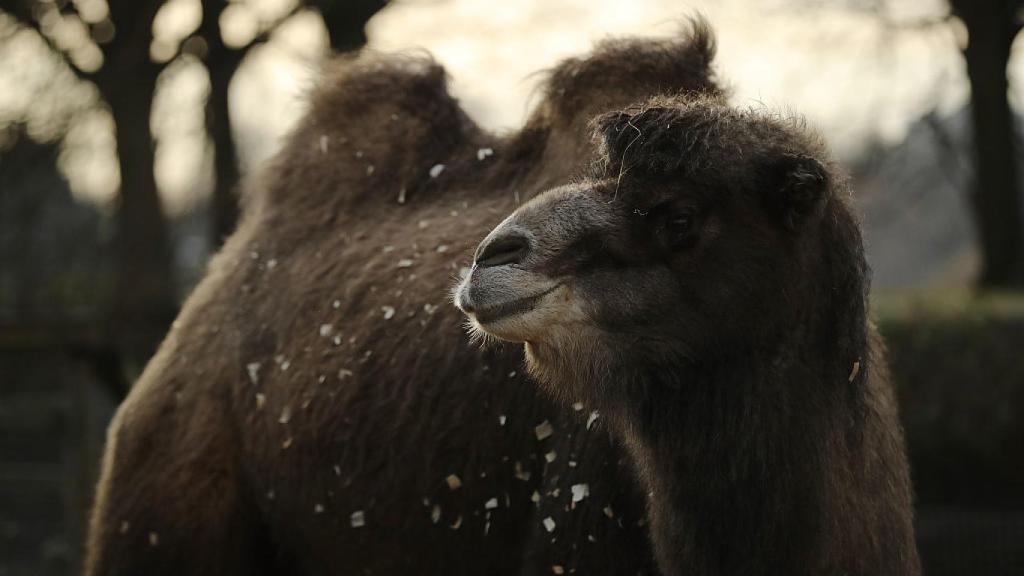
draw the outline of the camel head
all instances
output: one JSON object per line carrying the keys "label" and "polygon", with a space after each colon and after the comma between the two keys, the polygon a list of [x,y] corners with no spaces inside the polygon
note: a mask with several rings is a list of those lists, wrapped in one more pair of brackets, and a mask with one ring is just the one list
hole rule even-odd
{"label": "camel head", "polygon": [[656,99],[630,110],[607,114],[594,121],[597,158],[590,176],[541,193],[512,213],[483,239],[476,252],[472,269],[455,290],[454,302],[468,318],[472,331],[502,340],[525,343],[530,372],[566,398],[594,397],[595,387],[624,365],[654,367],[728,359],[729,352],[768,344],[801,315],[800,307],[812,287],[821,242],[815,241],[832,191],[821,142],[804,130],[801,121],[758,110],[736,110],[714,95]]}

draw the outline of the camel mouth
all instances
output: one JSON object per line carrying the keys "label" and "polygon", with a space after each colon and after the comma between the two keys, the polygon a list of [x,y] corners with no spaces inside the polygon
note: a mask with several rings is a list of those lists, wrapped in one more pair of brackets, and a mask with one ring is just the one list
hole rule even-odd
{"label": "camel mouth", "polygon": [[559,288],[562,284],[555,284],[547,289],[529,296],[476,309],[472,313],[476,322],[481,325],[493,324],[511,317],[524,314],[536,308],[537,304],[546,296]]}

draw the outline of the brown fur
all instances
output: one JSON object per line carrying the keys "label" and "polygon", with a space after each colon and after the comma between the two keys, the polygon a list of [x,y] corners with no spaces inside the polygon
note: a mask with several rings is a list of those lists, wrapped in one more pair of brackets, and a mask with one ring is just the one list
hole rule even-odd
{"label": "brown fur", "polygon": [[529,369],[545,390],[564,403],[580,402],[598,411],[629,452],[648,497],[652,543],[663,574],[728,575],[915,575],[919,570],[911,520],[911,492],[903,441],[881,345],[866,321],[867,272],[859,230],[845,202],[845,181],[829,163],[822,142],[798,120],[762,110],[736,110],[714,92],[656,97],[595,121],[601,153],[590,176],[540,194],[503,221],[480,244],[473,269],[456,290],[456,303],[470,318],[476,331],[525,344]]}
{"label": "brown fur", "polygon": [[[550,574],[553,564],[584,573],[653,573],[644,506],[625,455],[600,423],[588,431],[584,415],[552,403],[525,380],[517,347],[480,350],[464,341],[460,315],[446,303],[448,287],[471,256],[471,244],[526,199],[587,169],[592,159],[588,125],[595,116],[659,94],[710,89],[711,35],[700,23],[681,41],[621,41],[604,43],[588,58],[569,60],[551,72],[539,107],[521,132],[498,138],[475,127],[445,90],[445,72],[428,59],[367,56],[332,63],[303,120],[278,156],[246,186],[243,220],[186,304],[170,333],[112,422],[90,531],[86,574],[94,576],[179,574]],[[591,486],[588,499],[572,505],[570,486],[583,481]],[[554,435],[539,440],[534,428],[547,420]],[[352,527],[351,514],[362,510],[366,526]],[[458,474],[462,487],[451,491],[444,479]],[[478,161],[477,151],[493,147],[495,155]],[[434,179],[428,173],[439,162],[446,168]],[[549,516],[557,525],[550,533],[542,521]]]}

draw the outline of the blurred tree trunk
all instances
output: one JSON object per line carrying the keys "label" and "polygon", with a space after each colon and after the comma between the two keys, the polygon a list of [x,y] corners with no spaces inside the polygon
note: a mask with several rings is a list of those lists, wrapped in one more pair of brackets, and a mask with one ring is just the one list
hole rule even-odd
{"label": "blurred tree trunk", "polygon": [[105,60],[102,68],[91,77],[110,108],[114,121],[121,182],[117,211],[115,279],[111,320],[114,341],[129,370],[142,368],[159,343],[176,313],[177,303],[172,263],[173,255],[168,224],[163,211],[154,176],[154,143],[151,127],[151,108],[158,78],[166,64],[153,62],[149,56],[153,22],[163,0],[109,0],[108,7],[116,32],[111,42],[101,45]]}
{"label": "blurred tree trunk", "polygon": [[219,22],[221,13],[228,5],[227,0],[204,0],[203,5],[203,19],[199,32],[208,46],[205,60],[210,82],[210,91],[205,107],[206,130],[213,144],[214,186],[211,204],[212,244],[215,248],[220,246],[224,239],[234,231],[239,214],[239,204],[235,189],[240,175],[236,145],[233,135],[229,101],[229,89],[230,83],[248,48],[241,50],[236,50],[226,46],[220,33]]}
{"label": "blurred tree trunk", "polygon": [[130,74],[106,74],[97,83],[114,116],[121,185],[116,218],[116,260],[112,322],[115,337],[128,359],[140,364],[152,353],[176,311],[176,300],[171,266],[172,255],[167,224],[162,208],[154,177],[154,148],[150,119],[152,98],[159,69],[154,66],[146,65]]}
{"label": "blurred tree trunk", "polygon": [[1020,28],[1016,12],[1021,6],[1020,0],[952,0],[953,9],[967,27],[969,41],[964,51],[971,88],[971,114],[974,133],[975,178],[973,198],[976,220],[984,262],[978,284],[984,288],[1024,287],[1024,242],[1017,162],[1017,142],[1014,116],[1009,105],[1007,70],[1012,43]]}
{"label": "blurred tree trunk", "polygon": [[228,91],[234,68],[228,73],[224,66],[211,66],[209,71],[211,87],[206,106],[206,125],[213,144],[215,178],[212,202],[212,236],[213,246],[219,246],[227,236],[234,231],[239,214],[239,203],[235,191],[239,178],[238,158],[232,128],[228,96]]}

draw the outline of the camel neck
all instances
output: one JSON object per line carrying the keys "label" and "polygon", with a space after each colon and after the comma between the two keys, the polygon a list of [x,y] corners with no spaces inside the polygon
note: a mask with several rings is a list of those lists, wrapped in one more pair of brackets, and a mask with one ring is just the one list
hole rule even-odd
{"label": "camel neck", "polygon": [[794,362],[751,355],[706,367],[686,366],[648,372],[630,388],[638,395],[630,404],[633,411],[616,419],[648,492],[651,532],[660,567],[667,574],[798,574],[806,572],[806,550],[813,549],[822,525],[819,502],[824,496],[821,470],[828,446],[843,434],[835,421],[846,411],[817,374]]}

